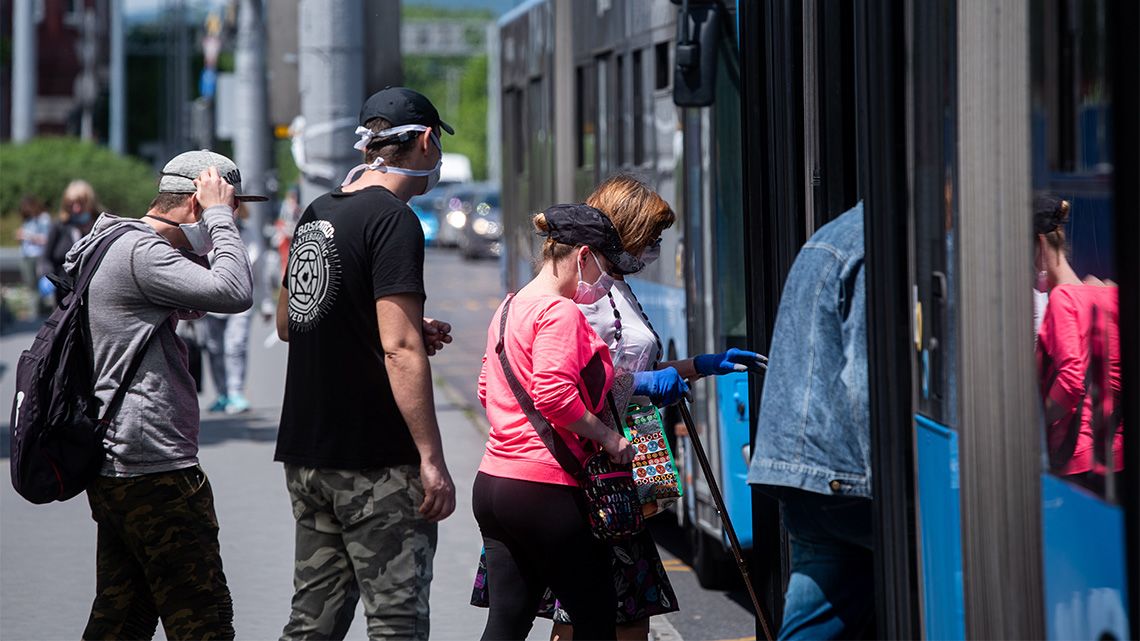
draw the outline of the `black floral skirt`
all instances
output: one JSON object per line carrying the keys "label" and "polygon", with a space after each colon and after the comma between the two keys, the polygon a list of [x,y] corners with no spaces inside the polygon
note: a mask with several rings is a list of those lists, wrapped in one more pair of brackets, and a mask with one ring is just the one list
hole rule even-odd
{"label": "black floral skirt", "polygon": [[[651,534],[646,529],[629,540],[611,544],[613,576],[619,603],[617,618],[619,624],[645,619],[651,616],[678,611],[677,599]],[[537,616],[554,620],[559,623],[573,624],[568,615],[561,607],[554,593],[548,587],[539,605]],[[480,559],[472,593],[471,604],[478,607],[489,607],[486,558],[484,553]]]}

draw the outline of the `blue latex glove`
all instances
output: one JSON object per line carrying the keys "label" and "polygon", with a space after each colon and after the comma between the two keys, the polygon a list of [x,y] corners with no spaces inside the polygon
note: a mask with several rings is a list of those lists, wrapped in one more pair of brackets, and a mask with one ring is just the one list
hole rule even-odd
{"label": "blue latex glove", "polygon": [[694,366],[698,373],[705,376],[712,375],[720,375],[743,371],[760,372],[767,369],[767,357],[756,353],[735,348],[731,348],[725,352],[714,354],[703,354],[693,358]]}
{"label": "blue latex glove", "polygon": [[662,407],[670,405],[680,400],[690,390],[688,385],[673,366],[658,370],[634,373],[634,395],[647,396],[657,405]]}

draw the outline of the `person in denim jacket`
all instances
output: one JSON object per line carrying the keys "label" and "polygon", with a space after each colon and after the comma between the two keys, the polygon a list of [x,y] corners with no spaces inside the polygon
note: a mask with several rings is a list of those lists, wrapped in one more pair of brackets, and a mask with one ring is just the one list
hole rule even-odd
{"label": "person in denim jacket", "polygon": [[865,296],[863,207],[862,202],[818,230],[801,249],[786,280],[776,320],[748,480],[779,499],[782,518],[792,543],[792,570],[779,639],[828,639],[861,637],[873,622],[873,591],[870,442]]}

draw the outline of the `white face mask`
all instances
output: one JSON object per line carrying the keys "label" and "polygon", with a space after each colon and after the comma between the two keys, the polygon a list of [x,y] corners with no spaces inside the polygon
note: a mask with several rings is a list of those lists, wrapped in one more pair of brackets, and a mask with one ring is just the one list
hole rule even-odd
{"label": "white face mask", "polygon": [[194,223],[176,223],[170,220],[153,215],[147,215],[149,217],[169,225],[178,227],[183,233],[190,246],[189,251],[194,254],[200,256],[206,256],[214,247],[212,238],[204,220],[200,220]]}
{"label": "white face mask", "polygon": [[[419,170],[397,167],[385,164],[384,158],[378,158],[370,163],[363,163],[350,170],[341,184],[342,188],[352,182],[360,171],[371,170],[413,177],[428,177],[424,193],[431,191],[439,183],[442,163],[442,146],[434,131],[431,135],[431,140],[440,151],[440,158],[433,169],[427,170]],[[354,146],[355,149],[364,150],[373,138],[382,138],[396,135],[409,131],[429,131],[430,127],[419,125],[403,125],[378,132],[374,132],[364,127],[358,127],[355,132],[362,137]]]}
{"label": "white face mask", "polygon": [[193,224],[181,224],[179,227],[186,237],[191,247],[190,251],[199,256],[206,256],[214,247],[212,238],[204,220],[201,220]]}
{"label": "white face mask", "polygon": [[597,258],[591,250],[591,254],[600,273],[599,278],[593,283],[587,283],[582,280],[581,264],[578,265],[578,279],[577,286],[573,301],[578,304],[589,305],[594,303],[604,297],[614,284],[614,279],[602,269]]}

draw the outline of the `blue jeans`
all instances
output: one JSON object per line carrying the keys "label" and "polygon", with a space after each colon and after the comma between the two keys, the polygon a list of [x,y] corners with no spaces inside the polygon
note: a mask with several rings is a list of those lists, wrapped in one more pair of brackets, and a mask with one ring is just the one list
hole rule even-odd
{"label": "blue jeans", "polygon": [[792,555],[791,577],[785,595],[784,615],[778,638],[782,640],[811,639],[848,639],[864,637],[873,623],[874,609],[874,586],[871,500],[861,498],[838,497],[785,488],[780,497],[782,519],[791,539]]}

